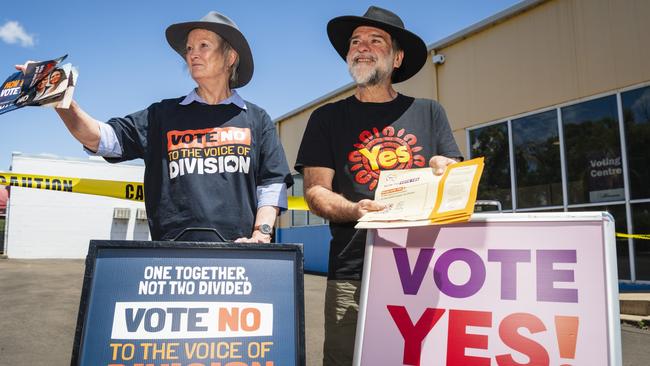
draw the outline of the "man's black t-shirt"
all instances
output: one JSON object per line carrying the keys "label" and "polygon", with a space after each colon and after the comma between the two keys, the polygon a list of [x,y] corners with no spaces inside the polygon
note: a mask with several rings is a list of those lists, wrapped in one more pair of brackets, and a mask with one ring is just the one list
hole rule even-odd
{"label": "man's black t-shirt", "polygon": [[195,102],[188,105],[179,105],[182,98],[165,100],[123,118],[114,118],[107,122],[115,131],[123,150],[121,158],[108,160],[112,162],[143,158],[145,162],[145,202],[151,235],[154,240],[169,239],[174,237],[185,228],[197,227],[216,228],[226,240],[251,236],[257,207],[257,186],[284,183],[291,187],[292,181],[284,153],[273,123],[265,111],[252,103],[246,103],[247,109],[243,110],[233,104],[223,105],[208,105]]}
{"label": "man's black t-shirt", "polygon": [[[299,151],[295,167],[300,172],[304,166],[325,167],[335,170],[332,189],[354,203],[362,199],[373,199],[380,171],[386,170],[428,167],[428,161],[434,154],[457,158],[463,157],[454,140],[443,108],[434,100],[416,99],[399,94],[396,98],[386,103],[364,103],[352,96],[337,102],[325,105],[314,111],[309,120]],[[343,223],[330,223],[331,237],[328,279],[361,279],[365,244],[365,231],[353,229],[356,222]]]}

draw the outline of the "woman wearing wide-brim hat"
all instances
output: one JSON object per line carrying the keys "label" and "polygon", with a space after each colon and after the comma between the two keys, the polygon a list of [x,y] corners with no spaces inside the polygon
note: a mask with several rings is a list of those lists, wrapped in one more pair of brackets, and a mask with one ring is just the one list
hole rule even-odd
{"label": "woman wearing wide-brim hat", "polygon": [[279,211],[287,207],[286,188],[293,183],[285,156],[273,123],[267,113],[259,107],[242,99],[234,89],[246,85],[252,78],[254,66],[249,44],[235,23],[226,16],[213,11],[197,21],[174,24],[166,29],[166,38],[170,45],[184,60],[197,87],[185,96],[154,103],[145,109],[122,118],[114,118],[103,124],[89,116],[74,101],[69,109],[56,110],[74,137],[90,150],[112,162],[142,158],[145,162],[145,202],[152,240],[166,240],[174,238],[189,228],[215,229],[218,233],[217,237],[204,230],[189,231],[182,239],[211,241],[224,240],[267,242],[271,240],[272,228]]}

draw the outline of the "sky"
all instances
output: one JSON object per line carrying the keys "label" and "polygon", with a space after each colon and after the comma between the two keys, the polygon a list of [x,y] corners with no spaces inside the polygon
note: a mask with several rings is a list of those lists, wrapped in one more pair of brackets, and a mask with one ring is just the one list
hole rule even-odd
{"label": "sky", "polygon": [[[164,35],[166,27],[175,23],[198,20],[213,9],[224,14],[235,21],[251,46],[255,67],[252,82],[237,91],[242,97],[264,108],[272,118],[276,118],[351,82],[346,66],[330,44],[326,32],[326,24],[332,18],[344,15],[363,15],[370,5],[380,6],[398,14],[409,30],[417,34],[429,45],[510,7],[521,1],[517,0],[398,0],[352,1],[348,0],[276,1],[218,1],[190,0],[186,1],[150,0],[72,1],[55,3],[51,1],[33,0],[3,2],[0,17],[0,81],[15,72],[14,65],[30,60],[41,61],[68,54],[68,60],[80,70],[74,99],[94,118],[105,121],[114,116],[122,116],[142,109],[159,100],[185,95],[195,87],[182,58],[169,47]],[[10,170],[12,151],[27,154],[48,154],[61,157],[87,158],[80,145],[73,139],[53,109],[45,107],[27,107],[0,115],[0,171]]]}

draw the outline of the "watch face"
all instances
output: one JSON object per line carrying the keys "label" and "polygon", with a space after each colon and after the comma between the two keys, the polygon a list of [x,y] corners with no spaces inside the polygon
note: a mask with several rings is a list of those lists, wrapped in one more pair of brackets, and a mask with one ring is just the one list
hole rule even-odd
{"label": "watch face", "polygon": [[271,235],[272,231],[272,227],[268,224],[261,224],[259,227],[259,231],[263,234],[267,235]]}

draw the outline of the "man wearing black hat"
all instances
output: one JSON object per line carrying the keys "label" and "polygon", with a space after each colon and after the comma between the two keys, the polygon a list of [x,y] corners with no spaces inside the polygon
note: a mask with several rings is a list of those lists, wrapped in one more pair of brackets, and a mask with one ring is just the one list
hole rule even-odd
{"label": "man wearing black hat", "polygon": [[304,194],[311,211],[329,220],[332,239],[330,247],[328,280],[325,305],[325,324],[324,365],[348,365],[352,364],[366,232],[354,229],[357,220],[366,213],[383,209],[383,205],[372,200],[380,170],[417,168],[431,166],[436,174],[442,174],[446,166],[463,159],[454,140],[443,108],[433,100],[417,99],[397,93],[391,84],[404,81],[417,74],[428,58],[426,45],[418,36],[406,30],[400,18],[390,11],[371,6],[363,17],[343,16],[332,19],[327,26],[329,39],[341,57],[347,62],[350,73],[357,85],[354,96],[324,106],[314,111],[309,120],[298,155],[295,168],[304,174]]}

